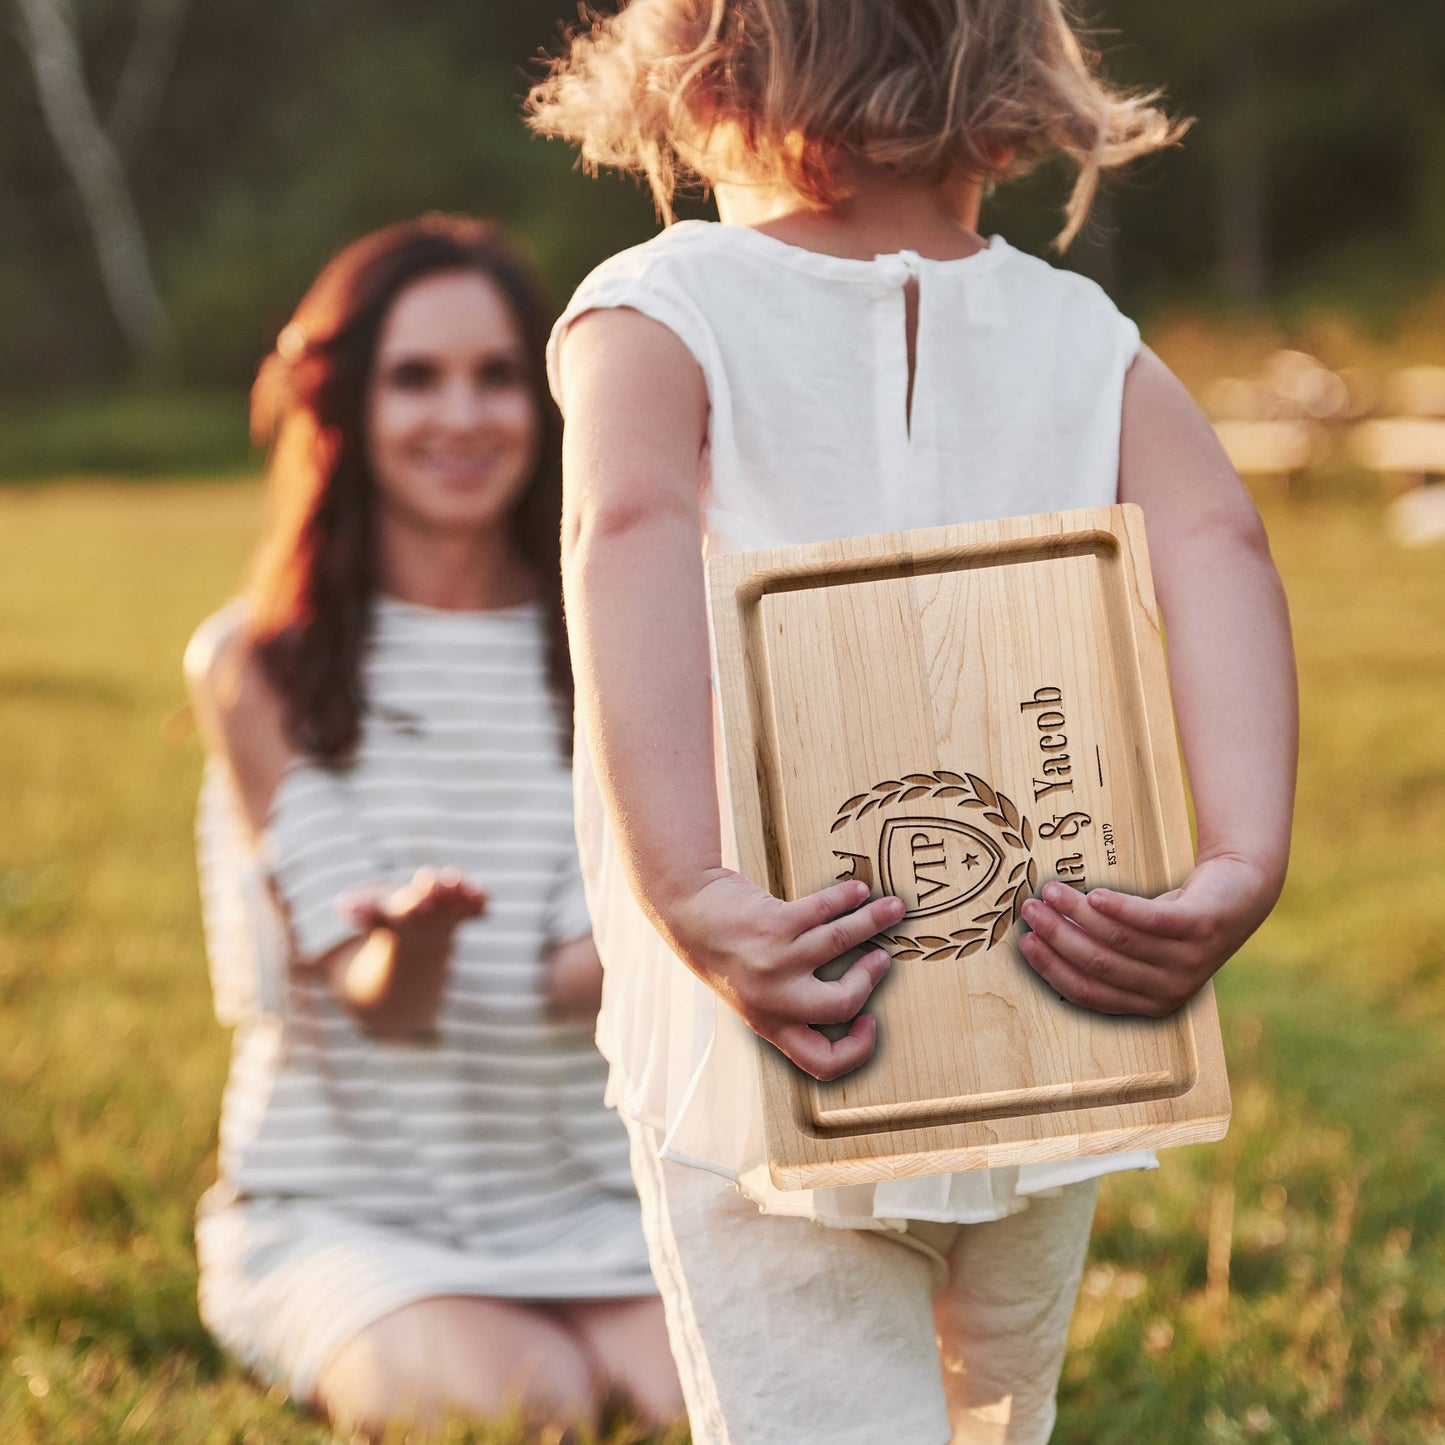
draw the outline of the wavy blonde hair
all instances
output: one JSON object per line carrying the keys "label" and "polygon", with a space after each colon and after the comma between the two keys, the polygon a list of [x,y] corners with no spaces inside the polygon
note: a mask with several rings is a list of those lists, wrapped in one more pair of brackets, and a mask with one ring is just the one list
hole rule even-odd
{"label": "wavy blonde hair", "polygon": [[577,143],[588,168],[614,167],[647,177],[661,216],[670,221],[678,186],[730,179],[781,182],[813,206],[827,206],[844,193],[833,172],[839,155],[849,155],[931,183],[960,174],[988,178],[1021,176],[1057,150],[1078,170],[1057,245],[1068,246],[1087,218],[1102,172],[1176,142],[1187,127],[1162,113],[1159,92],[1130,92],[1108,85],[1095,72],[1099,56],[1085,52],[1060,0],[624,0],[616,14],[583,13],[586,22],[527,98],[528,123],[539,133]]}

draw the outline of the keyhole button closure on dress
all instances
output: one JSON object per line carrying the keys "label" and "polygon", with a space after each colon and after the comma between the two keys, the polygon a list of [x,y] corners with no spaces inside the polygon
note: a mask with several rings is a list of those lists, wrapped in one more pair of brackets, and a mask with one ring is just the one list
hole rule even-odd
{"label": "keyhole button closure on dress", "polygon": [[900,287],[917,275],[921,259],[916,252],[905,250],[892,255],[881,255],[876,258],[880,263],[881,276],[886,285]]}
{"label": "keyhole button closure on dress", "polygon": [[906,374],[903,405],[905,447],[912,439],[914,401],[917,373],[917,336],[919,301],[918,291],[922,262],[918,252],[903,250],[895,254],[876,256],[883,282],[890,292],[896,289],[903,295],[904,366]]}

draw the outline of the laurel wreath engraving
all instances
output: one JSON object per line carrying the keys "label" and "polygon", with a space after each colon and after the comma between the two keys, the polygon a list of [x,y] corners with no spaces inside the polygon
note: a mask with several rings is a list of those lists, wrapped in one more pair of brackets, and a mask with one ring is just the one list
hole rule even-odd
{"label": "laurel wreath engraving", "polygon": [[920,958],[926,961],[959,959],[994,946],[1002,940],[1009,927],[1021,917],[1023,904],[1037,884],[1037,865],[1031,857],[1016,864],[1005,887],[995,900],[996,908],[975,917],[974,927],[950,933],[947,937],[928,935],[880,934],[879,939],[888,946],[894,959]]}
{"label": "laurel wreath engraving", "polygon": [[868,791],[844,801],[829,832],[833,832],[879,808],[920,798],[949,799],[962,808],[982,808],[984,820],[999,828],[1004,842],[1026,856],[1015,864],[992,909],[975,916],[971,927],[943,935],[879,934],[880,941],[889,946],[894,959],[955,960],[995,946],[1022,915],[1022,905],[1038,884],[1037,865],[1029,853],[1033,843],[1032,826],[1008,797],[977,776],[940,769],[930,773],[914,773],[875,784]]}

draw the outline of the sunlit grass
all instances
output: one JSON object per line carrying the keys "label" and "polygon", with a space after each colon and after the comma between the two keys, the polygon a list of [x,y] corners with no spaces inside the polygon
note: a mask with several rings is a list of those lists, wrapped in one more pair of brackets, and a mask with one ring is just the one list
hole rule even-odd
{"label": "sunlit grass", "polygon": [[[1247,1441],[1399,1445],[1445,1440],[1445,1089],[1445,640],[1445,552],[1399,552],[1385,541],[1371,507],[1314,501],[1267,509],[1271,536],[1291,597],[1303,673],[1305,753],[1291,885],[1274,919],[1219,981],[1237,1113],[1223,1145],[1166,1152],[1160,1172],[1106,1180],[1064,1383],[1058,1441],[1068,1445]],[[188,834],[200,755],[185,719],[177,659],[194,622],[230,592],[259,512],[254,486],[74,485],[0,494],[0,1250],[0,1441],[323,1442],[330,1433],[282,1399],[258,1389],[215,1351],[197,1319],[190,1216],[213,1173],[215,1127],[227,1041],[210,1016]],[[494,1445],[525,1439],[515,1426],[496,1425],[470,1437]],[[609,1440],[641,1439],[619,1422]]]}

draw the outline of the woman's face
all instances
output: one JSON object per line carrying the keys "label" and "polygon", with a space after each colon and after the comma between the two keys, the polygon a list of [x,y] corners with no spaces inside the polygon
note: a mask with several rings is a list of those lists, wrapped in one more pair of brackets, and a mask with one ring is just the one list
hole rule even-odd
{"label": "woman's face", "polygon": [[474,272],[446,272],[418,279],[399,293],[381,327],[366,403],[365,430],[370,470],[378,489],[383,517],[424,530],[480,529],[499,524],[531,480],[537,465],[541,428],[521,333],[502,292],[492,281]]}

